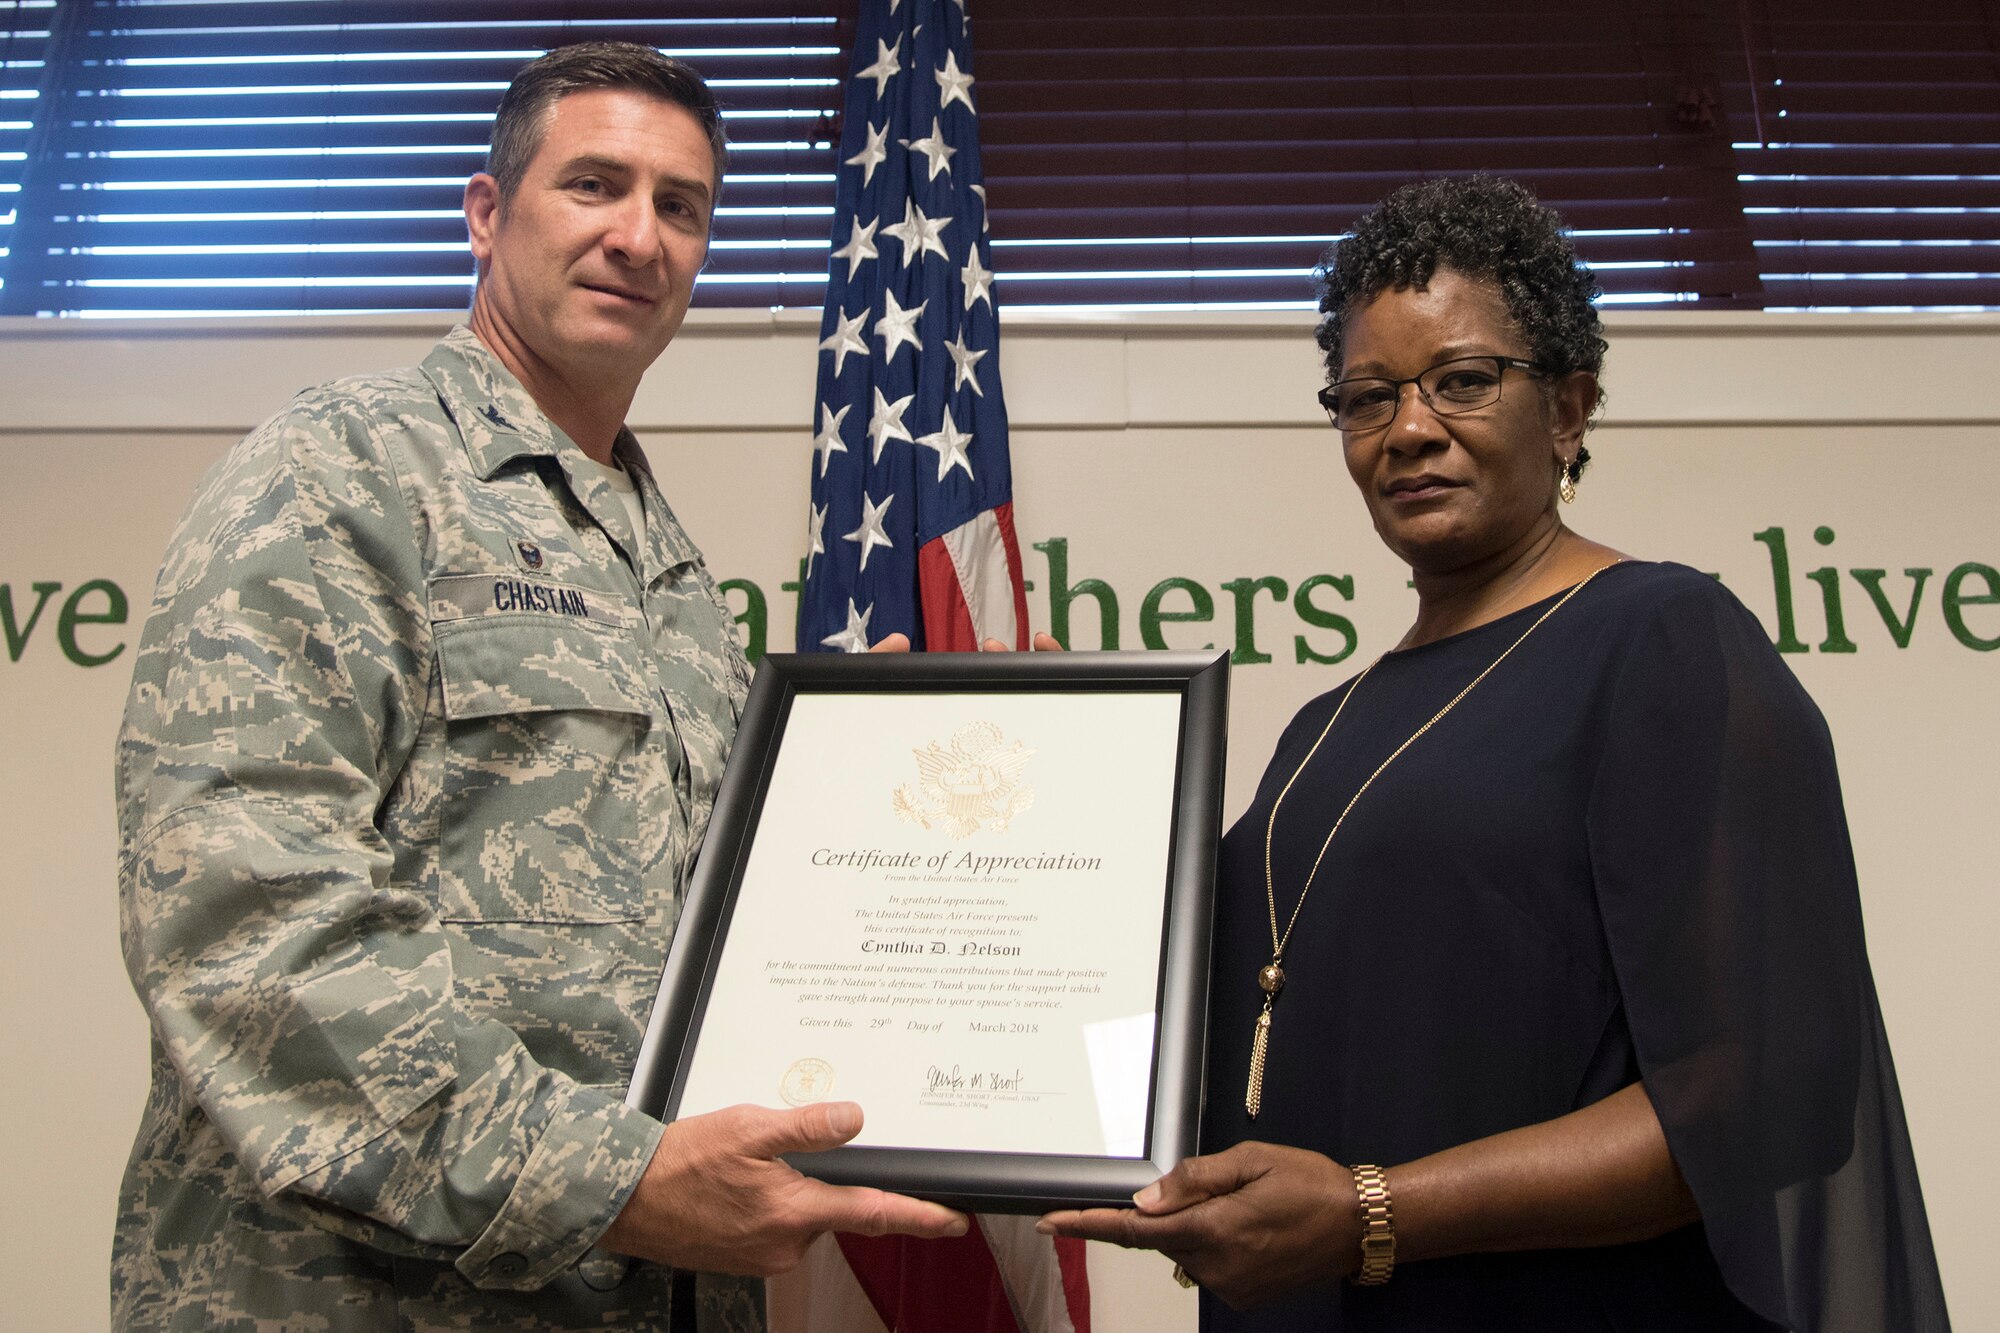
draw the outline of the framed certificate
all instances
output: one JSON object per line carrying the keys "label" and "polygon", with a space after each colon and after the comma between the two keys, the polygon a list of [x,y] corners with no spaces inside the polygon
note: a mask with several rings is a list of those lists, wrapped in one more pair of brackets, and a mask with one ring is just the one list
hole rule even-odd
{"label": "framed certificate", "polygon": [[770,655],[755,678],[627,1099],[666,1121],[746,1102],[774,1106],[840,1098],[861,1103],[867,1123],[851,1145],[791,1159],[800,1170],[835,1183],[869,1184],[991,1213],[1119,1203],[1196,1149],[1205,1045],[1206,988],[1228,704],[1226,653]]}

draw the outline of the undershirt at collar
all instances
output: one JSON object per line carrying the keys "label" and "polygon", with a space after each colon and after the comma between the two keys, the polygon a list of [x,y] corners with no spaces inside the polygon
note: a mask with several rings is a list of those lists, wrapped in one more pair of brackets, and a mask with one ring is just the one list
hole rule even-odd
{"label": "undershirt at collar", "polygon": [[644,508],[635,483],[627,471],[615,464],[604,465],[579,451],[575,459],[581,472],[604,481],[616,494],[629,520],[629,534],[632,538],[631,549],[636,550],[643,544],[645,529]]}

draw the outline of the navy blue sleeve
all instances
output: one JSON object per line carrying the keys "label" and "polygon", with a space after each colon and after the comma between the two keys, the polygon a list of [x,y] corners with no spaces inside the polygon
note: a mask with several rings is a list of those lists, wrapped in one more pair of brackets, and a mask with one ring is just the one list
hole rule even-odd
{"label": "navy blue sleeve", "polygon": [[1830,735],[1819,711],[1770,645],[1759,622],[1727,592],[1706,579],[1689,579],[1654,602],[1625,649],[1587,810],[1589,852],[1606,938],[1644,1081],[1676,1161],[1699,1204],[1710,1247],[1734,1294],[1765,1317],[1796,1330],[1948,1328],[1907,1134],[1866,957],[1855,871]]}

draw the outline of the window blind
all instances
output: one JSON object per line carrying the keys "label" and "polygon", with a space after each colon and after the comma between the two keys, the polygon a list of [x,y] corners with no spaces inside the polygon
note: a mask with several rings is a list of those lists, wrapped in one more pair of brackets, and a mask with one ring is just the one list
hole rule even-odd
{"label": "window blind", "polygon": [[55,0],[0,0],[0,295],[4,295],[4,286],[17,243],[20,197],[26,162],[35,147],[41,85],[45,78]]}
{"label": "window blind", "polygon": [[[1313,261],[1359,212],[1403,180],[1473,170],[1519,176],[1568,217],[1612,304],[1741,307],[2000,308],[2000,77],[1993,0],[1920,0],[1887,16],[1860,0],[1354,0],[1011,0],[975,4],[975,80],[1000,291],[1009,309],[1304,308]],[[498,93],[521,63],[549,46],[598,36],[643,41],[687,57],[715,83],[736,149],[697,305],[818,306],[823,289],[841,89],[855,0],[468,0],[422,6],[366,0],[0,0],[0,188],[0,313],[126,316],[464,308],[472,281],[459,207],[462,180],[479,165]]]}
{"label": "window blind", "polygon": [[1731,15],[1741,37],[1730,77],[1730,107],[1742,198],[1770,308],[2000,309],[2000,7],[1987,0],[1932,0],[1892,7],[1852,0],[1737,0]]}
{"label": "window blind", "polygon": [[[112,316],[346,312],[465,307],[472,284],[460,204],[464,179],[481,166],[495,103],[515,70],[551,45],[596,38],[642,41],[691,60],[714,84],[735,146],[716,227],[718,243],[697,302],[765,305],[818,303],[830,208],[831,118],[846,60],[833,0],[685,0],[555,5],[514,0],[454,0],[448,5],[271,0],[66,0],[70,59],[59,91],[48,100],[49,135],[25,182],[20,261],[2,298],[7,313]],[[797,267],[814,279],[798,294],[783,276]]]}
{"label": "window blind", "polygon": [[1739,209],[1729,142],[1718,117],[1700,115],[1700,90],[1717,79],[1706,5],[1633,0],[1529,0],[1500,6],[1452,0],[1325,4],[1302,0],[1239,0],[1226,8],[1194,0],[1009,0],[980,8],[975,37],[995,262],[1011,308],[1052,303],[1164,310],[1211,304],[1281,307],[1310,304],[1307,274],[1322,247],[1393,186],[1418,177],[1481,171],[1520,177],[1570,220],[1612,303],[1754,306],[1761,302],[1757,267]]}

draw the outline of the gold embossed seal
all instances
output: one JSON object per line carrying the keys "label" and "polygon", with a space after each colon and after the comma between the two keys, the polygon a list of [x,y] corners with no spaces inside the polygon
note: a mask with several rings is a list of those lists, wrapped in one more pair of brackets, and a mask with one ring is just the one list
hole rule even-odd
{"label": "gold embossed seal", "polygon": [[831,1095],[834,1083],[834,1068],[828,1061],[814,1057],[805,1057],[794,1062],[785,1072],[780,1082],[780,1095],[787,1104],[796,1107],[825,1100]]}

